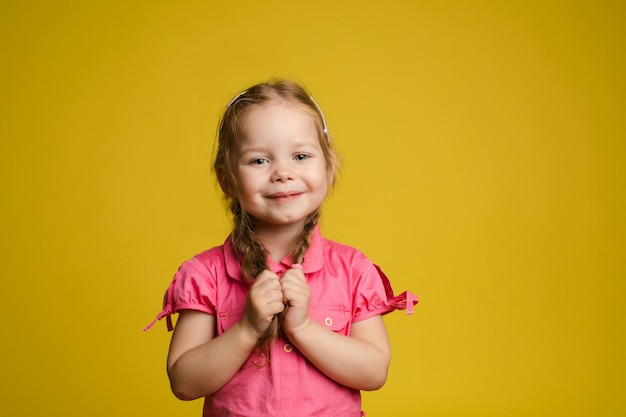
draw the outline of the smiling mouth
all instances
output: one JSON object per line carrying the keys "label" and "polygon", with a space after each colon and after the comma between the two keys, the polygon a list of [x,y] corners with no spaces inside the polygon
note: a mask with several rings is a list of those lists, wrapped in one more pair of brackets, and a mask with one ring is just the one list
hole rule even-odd
{"label": "smiling mouth", "polygon": [[268,198],[276,202],[289,202],[294,200],[304,193],[298,192],[294,192],[292,193],[278,193],[268,196]]}

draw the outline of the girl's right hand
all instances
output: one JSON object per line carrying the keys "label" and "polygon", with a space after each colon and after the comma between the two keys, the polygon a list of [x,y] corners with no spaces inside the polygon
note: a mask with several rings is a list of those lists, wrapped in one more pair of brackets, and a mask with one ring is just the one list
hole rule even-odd
{"label": "girl's right hand", "polygon": [[249,291],[247,299],[245,311],[240,321],[240,325],[252,333],[259,340],[265,333],[275,315],[281,313],[285,307],[283,303],[283,296],[278,276],[269,270],[266,270],[257,276]]}

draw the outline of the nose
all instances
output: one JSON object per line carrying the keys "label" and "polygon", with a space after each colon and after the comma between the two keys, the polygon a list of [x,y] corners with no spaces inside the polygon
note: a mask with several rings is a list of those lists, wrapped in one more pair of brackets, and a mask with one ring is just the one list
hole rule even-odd
{"label": "nose", "polygon": [[288,163],[281,161],[274,161],[274,169],[272,175],[272,181],[277,182],[283,182],[295,179],[294,178],[294,175]]}

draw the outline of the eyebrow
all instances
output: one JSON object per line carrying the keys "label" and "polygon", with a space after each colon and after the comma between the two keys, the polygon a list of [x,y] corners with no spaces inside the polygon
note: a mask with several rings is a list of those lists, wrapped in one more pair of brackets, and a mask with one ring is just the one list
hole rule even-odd
{"label": "eyebrow", "polygon": [[[312,147],[321,149],[321,145],[317,137],[315,141],[297,139],[290,142],[289,147],[295,148],[304,147]],[[239,146],[240,152],[261,151],[265,149],[268,146],[264,144],[258,144],[250,145],[240,144]]]}

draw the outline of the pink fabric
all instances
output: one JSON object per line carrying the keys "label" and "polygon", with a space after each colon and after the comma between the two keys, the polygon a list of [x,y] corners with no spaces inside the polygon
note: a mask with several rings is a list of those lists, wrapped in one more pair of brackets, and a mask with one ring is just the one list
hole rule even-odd
{"label": "pink fabric", "polygon": [[[203,417],[222,416],[361,416],[360,392],[337,383],[323,374],[312,365],[285,339],[279,338],[270,349],[270,362],[264,366],[264,358],[258,351],[253,353],[237,374],[219,392],[205,398]],[[406,292],[395,298],[387,277],[358,250],[323,238],[317,228],[312,235],[311,243],[301,267],[311,288],[312,295],[309,311],[311,319],[340,334],[349,335],[352,323],[399,309],[406,309],[409,314],[418,300],[413,294]],[[155,321],[167,317],[168,329],[172,329],[170,315],[184,309],[198,310],[216,316],[218,336],[237,322],[243,314],[249,285],[243,279],[233,247],[228,238],[223,245],[204,252],[182,264],[166,292],[163,309]],[[272,271],[280,275],[293,266],[286,257],[280,264],[268,259]]]}

